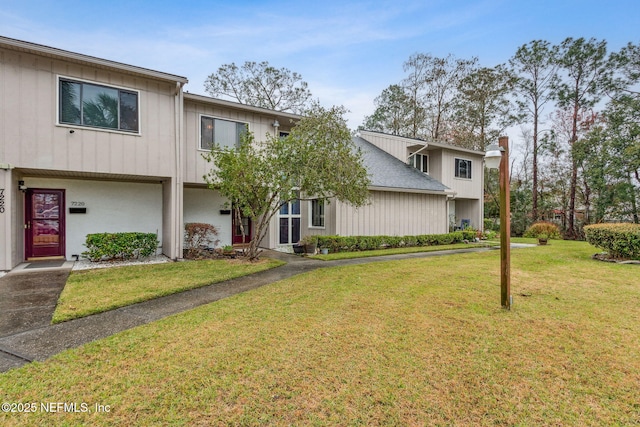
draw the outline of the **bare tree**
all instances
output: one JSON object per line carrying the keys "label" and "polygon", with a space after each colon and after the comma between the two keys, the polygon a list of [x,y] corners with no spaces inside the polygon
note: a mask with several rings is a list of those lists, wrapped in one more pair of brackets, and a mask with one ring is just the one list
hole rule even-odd
{"label": "bare tree", "polygon": [[508,126],[517,122],[518,117],[510,101],[509,96],[513,89],[515,82],[515,76],[502,65],[492,68],[481,68],[462,79],[458,87],[459,94],[456,100],[456,129],[453,143],[457,145],[476,150],[484,150],[490,141],[494,141]]}
{"label": "bare tree", "polygon": [[248,61],[240,68],[234,63],[222,65],[217,71],[209,76],[205,82],[205,89],[211,96],[218,97],[222,96],[230,98],[240,103],[280,111],[289,111],[295,113],[301,113],[309,104],[312,96],[307,83],[303,81],[301,75],[286,68],[275,68],[265,61],[259,63]]}
{"label": "bare tree", "polygon": [[454,108],[454,103],[460,82],[475,69],[478,61],[476,57],[469,60],[457,59],[450,54],[443,58],[435,57],[429,54],[418,53],[411,56],[404,64],[404,71],[410,74],[401,82],[410,97],[412,133],[412,137],[427,137],[433,141],[443,140],[446,134],[445,127],[451,120]]}

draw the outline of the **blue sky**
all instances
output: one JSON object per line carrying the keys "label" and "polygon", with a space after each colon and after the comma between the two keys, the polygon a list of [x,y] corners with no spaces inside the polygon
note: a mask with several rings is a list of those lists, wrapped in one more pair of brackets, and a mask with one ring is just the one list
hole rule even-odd
{"label": "blue sky", "polygon": [[258,0],[209,1],[123,0],[97,1],[39,0],[1,0],[0,5],[0,35],[188,77],[187,91],[204,95],[204,79],[222,64],[267,60],[272,66],[288,68],[301,74],[312,92],[324,105],[341,104],[349,109],[349,125],[355,129],[374,108],[373,100],[384,88],[401,80],[403,63],[412,53],[421,52],[442,57],[450,53],[461,59],[478,56],[482,65],[493,66],[507,61],[521,45],[538,38],[558,43],[568,36],[607,39],[610,50],[617,50],[628,42],[640,43],[640,6],[637,0],[476,0],[368,1],[330,0],[320,1]]}

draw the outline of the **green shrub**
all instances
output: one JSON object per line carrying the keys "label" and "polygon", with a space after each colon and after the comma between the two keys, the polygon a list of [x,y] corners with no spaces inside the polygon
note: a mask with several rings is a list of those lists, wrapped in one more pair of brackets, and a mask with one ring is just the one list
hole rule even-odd
{"label": "green shrub", "polygon": [[466,229],[462,230],[463,236],[463,240],[472,241],[476,238],[478,234],[477,230],[476,230],[472,228],[464,228]]}
{"label": "green shrub", "polygon": [[417,240],[417,236],[409,236],[409,235],[403,237],[404,246],[409,247],[413,247],[418,246]]}
{"label": "green shrub", "polygon": [[339,236],[333,235],[327,236],[317,235],[319,248],[327,248],[331,253],[342,252],[347,252],[373,250],[384,248],[390,248],[424,246],[440,245],[463,242],[465,240],[472,240],[477,236],[477,231],[472,229],[445,234],[407,236]]}
{"label": "green shrub", "polygon": [[561,235],[558,226],[550,222],[542,221],[533,224],[527,229],[523,235],[523,237],[532,238],[536,238],[545,237],[549,239],[560,239]]}
{"label": "green shrub", "polygon": [[640,260],[640,224],[619,223],[617,224],[598,224],[585,226],[584,229],[586,239],[590,244],[606,251],[612,258]]}
{"label": "green shrub", "polygon": [[397,248],[401,246],[403,242],[403,238],[400,236],[384,236],[384,240],[383,247],[390,248]]}
{"label": "green shrub", "polygon": [[483,237],[488,240],[491,240],[496,238],[498,233],[492,230],[488,230],[484,233]]}
{"label": "green shrub", "polygon": [[99,233],[87,235],[85,245],[88,250],[82,253],[82,255],[92,261],[114,260],[115,259],[122,260],[147,257],[155,254],[159,242],[155,233],[124,232],[122,233]]}

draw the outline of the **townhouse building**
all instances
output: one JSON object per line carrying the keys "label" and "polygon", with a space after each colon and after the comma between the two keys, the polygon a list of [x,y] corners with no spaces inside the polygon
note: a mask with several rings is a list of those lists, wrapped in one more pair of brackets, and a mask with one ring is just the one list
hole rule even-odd
{"label": "townhouse building", "polygon": [[[221,245],[242,243],[242,236],[226,201],[217,191],[209,189],[202,178],[211,168],[202,156],[214,143],[231,146],[238,143],[240,132],[247,128],[259,139],[288,132],[299,116],[184,92],[188,78],[0,36],[0,270],[9,270],[23,261],[52,258],[74,259],[82,254],[87,233],[136,231],[157,233],[160,252],[173,259],[182,258],[184,223],[205,221],[219,228]],[[364,151],[364,162],[372,177],[371,204],[357,209],[345,204],[313,200],[286,204],[272,222],[264,247],[287,250],[305,234],[364,235],[446,233],[454,222],[482,228],[482,153],[370,132],[362,132],[353,142]],[[244,218],[245,230],[252,230],[249,220]]]}

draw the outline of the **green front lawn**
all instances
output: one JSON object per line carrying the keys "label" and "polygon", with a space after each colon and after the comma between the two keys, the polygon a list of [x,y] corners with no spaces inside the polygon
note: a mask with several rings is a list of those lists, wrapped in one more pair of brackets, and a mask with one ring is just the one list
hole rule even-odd
{"label": "green front lawn", "polygon": [[554,241],[552,245],[512,250],[513,311],[500,309],[499,255],[497,251],[319,269],[112,336],[60,354],[43,363],[35,363],[0,375],[0,388],[4,402],[85,402],[92,410],[96,404],[109,405],[109,413],[0,413],[1,425],[387,425],[572,425],[579,426],[636,425],[640,419],[640,268],[635,265],[619,265],[590,260],[596,249],[584,243]]}
{"label": "green front lawn", "polygon": [[145,265],[137,265],[100,269],[73,271],[70,275],[57,304],[52,322],[57,323],[102,312],[159,297],[223,281],[280,266],[283,262],[270,259],[264,259],[257,263],[251,263],[234,260],[207,260]]}

